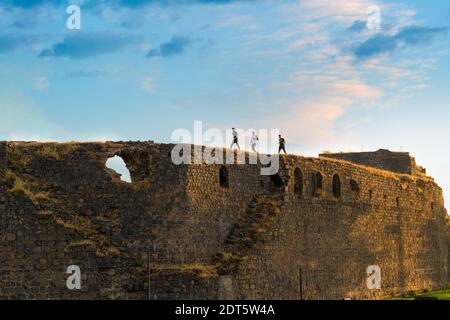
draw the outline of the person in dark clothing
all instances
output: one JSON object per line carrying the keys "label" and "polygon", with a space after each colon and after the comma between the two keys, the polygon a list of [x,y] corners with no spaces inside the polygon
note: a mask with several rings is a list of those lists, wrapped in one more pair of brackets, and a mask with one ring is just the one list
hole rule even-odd
{"label": "person in dark clothing", "polygon": [[281,137],[283,136],[279,135],[279,148],[278,153],[281,153],[279,152],[284,151],[285,154],[287,154],[285,147],[285,139]]}
{"label": "person in dark clothing", "polygon": [[234,129],[236,128],[232,128],[232,130],[233,140],[231,144],[230,149],[232,149],[235,143],[240,151],[240,147],[238,141],[238,134],[236,130]]}

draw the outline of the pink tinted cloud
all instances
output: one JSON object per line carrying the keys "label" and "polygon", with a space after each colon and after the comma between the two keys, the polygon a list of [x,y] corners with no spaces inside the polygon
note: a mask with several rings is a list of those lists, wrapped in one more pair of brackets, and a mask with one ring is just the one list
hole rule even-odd
{"label": "pink tinted cloud", "polygon": [[334,93],[352,97],[357,98],[378,98],[382,96],[382,92],[378,89],[374,87],[368,85],[360,81],[356,80],[341,80],[331,85],[331,89]]}
{"label": "pink tinted cloud", "polygon": [[322,143],[325,141],[332,141],[336,139],[336,133],[334,129],[336,120],[345,113],[347,108],[351,105],[352,101],[350,99],[339,97],[333,98],[325,98],[320,100],[301,103],[288,107],[285,112],[281,112],[279,116],[264,120],[268,127],[272,127],[275,125],[280,132],[288,138],[291,144],[313,145],[317,143]]}

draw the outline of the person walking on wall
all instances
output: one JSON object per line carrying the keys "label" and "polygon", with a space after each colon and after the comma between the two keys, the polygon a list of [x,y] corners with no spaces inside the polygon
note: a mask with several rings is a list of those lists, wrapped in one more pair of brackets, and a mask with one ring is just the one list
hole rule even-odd
{"label": "person walking on wall", "polygon": [[233,147],[235,143],[240,151],[240,147],[238,141],[238,134],[236,130],[234,129],[236,128],[232,128],[233,141],[232,142],[230,148],[231,150]]}
{"label": "person walking on wall", "polygon": [[285,139],[283,138],[282,137],[280,133],[279,138],[279,148],[278,153],[281,153],[279,152],[284,151],[285,154],[287,154],[286,150],[285,149]]}
{"label": "person walking on wall", "polygon": [[259,140],[259,139],[255,132],[253,131],[251,138],[251,145],[253,152],[257,153],[256,146]]}

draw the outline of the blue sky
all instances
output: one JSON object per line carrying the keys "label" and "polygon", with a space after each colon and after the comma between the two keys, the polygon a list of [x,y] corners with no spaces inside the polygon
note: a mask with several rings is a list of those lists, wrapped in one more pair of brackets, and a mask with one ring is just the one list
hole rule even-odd
{"label": "blue sky", "polygon": [[[431,1],[313,0],[198,0],[194,1],[160,0],[109,0],[99,1],[31,0],[0,0],[0,140],[152,140],[169,143],[171,134],[177,128],[192,129],[194,120],[202,120],[206,128],[278,128],[285,135],[289,151],[304,155],[316,155],[324,150],[337,151],[388,149],[410,151],[444,189],[446,199],[450,199],[450,171],[447,167],[450,156],[447,140],[450,136],[449,120],[450,76],[450,5],[444,1]],[[68,4],[79,4],[81,8],[81,30],[67,30]],[[381,10],[381,30],[369,30],[366,25],[367,7],[377,4]]]}

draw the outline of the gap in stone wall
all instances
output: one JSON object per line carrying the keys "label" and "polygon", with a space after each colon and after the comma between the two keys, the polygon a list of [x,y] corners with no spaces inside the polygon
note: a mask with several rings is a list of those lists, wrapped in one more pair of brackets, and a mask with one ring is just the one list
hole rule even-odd
{"label": "gap in stone wall", "polygon": [[132,183],[131,176],[129,171],[124,160],[120,156],[109,157],[105,164],[106,167],[112,170],[120,176],[120,180],[124,182],[131,183]]}

